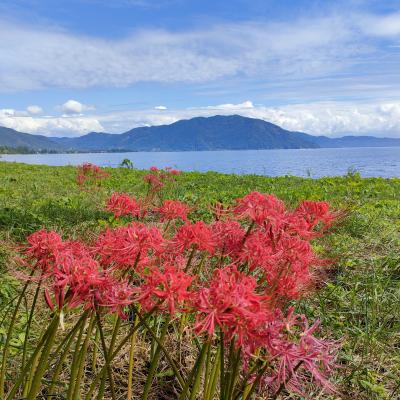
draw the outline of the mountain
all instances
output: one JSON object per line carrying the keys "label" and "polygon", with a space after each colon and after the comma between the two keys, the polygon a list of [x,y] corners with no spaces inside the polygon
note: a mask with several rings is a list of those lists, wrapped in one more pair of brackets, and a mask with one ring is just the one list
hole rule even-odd
{"label": "mountain", "polygon": [[387,147],[400,146],[400,139],[390,138],[381,138],[370,136],[346,136],[338,138],[329,138],[325,136],[316,136],[311,140],[321,148],[334,148],[357,147]]}
{"label": "mountain", "polygon": [[35,151],[41,151],[45,150],[50,151],[60,151],[65,150],[64,146],[44,136],[40,135],[35,135],[19,132],[15,130],[8,128],[4,127],[0,127],[0,146],[4,146],[12,148],[26,148]]}
{"label": "mountain", "polygon": [[81,150],[103,151],[108,150],[112,150],[117,148],[121,149],[125,149],[118,146],[117,144],[123,134],[113,134],[97,132],[91,132],[87,134],[79,137],[69,138],[71,137],[52,137],[52,140],[62,146],[72,150],[78,149]]}
{"label": "mountain", "polygon": [[197,117],[187,120],[181,120],[169,125],[134,128],[122,134],[116,134],[93,132],[76,138],[60,137],[48,138],[44,136],[21,133],[8,128],[0,128],[0,146],[4,145],[13,147],[24,146],[35,150],[82,151],[181,151],[279,149],[318,148],[353,147],[373,147],[400,146],[400,139],[388,138],[380,138],[369,136],[347,136],[340,138],[331,138],[324,136],[315,136],[300,132],[292,132],[263,120],[244,117],[238,115],[224,116],[217,115],[212,117]]}
{"label": "mountain", "polygon": [[274,149],[315,148],[319,146],[310,140],[311,136],[301,133],[290,132],[266,121],[233,115],[229,116],[198,117],[187,120],[181,120],[169,125],[136,128],[121,134],[92,133],[76,138],[58,138],[57,142],[72,149],[76,148],[95,151],[102,150],[114,150],[119,149],[137,151],[178,151],[229,150]]}

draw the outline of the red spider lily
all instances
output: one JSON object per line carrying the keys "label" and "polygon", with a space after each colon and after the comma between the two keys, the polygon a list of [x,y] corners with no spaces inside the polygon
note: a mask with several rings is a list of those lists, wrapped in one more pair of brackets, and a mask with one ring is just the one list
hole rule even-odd
{"label": "red spider lily", "polygon": [[115,192],[107,202],[106,207],[107,210],[113,213],[116,218],[124,216],[130,215],[134,217],[140,217],[142,214],[142,210],[140,205],[135,199],[124,193],[119,193]]}
{"label": "red spider lily", "polygon": [[303,201],[295,211],[295,214],[299,216],[305,220],[308,225],[308,228],[310,231],[314,229],[319,225],[320,233],[324,231],[330,227],[332,223],[339,215],[330,211],[330,205],[326,202]]}
{"label": "red spider lily", "polygon": [[94,164],[90,163],[85,163],[79,166],[78,165],[77,176],[77,185],[81,186],[88,182],[97,182],[102,180],[109,176],[109,174],[101,169],[100,167]]}
{"label": "red spider lily", "polygon": [[266,278],[277,293],[281,296],[294,299],[297,298],[308,289],[313,279],[311,272],[311,268],[320,264],[320,260],[317,258],[308,242],[297,237],[287,235],[283,235],[277,245],[277,251],[280,256],[277,268],[271,268],[265,271]]}
{"label": "red spider lily", "polygon": [[[44,251],[43,246],[38,254],[32,247],[27,250],[28,254],[35,253],[36,263],[43,271],[44,283],[46,287],[45,294],[46,301],[50,308],[54,309],[54,302],[55,302],[61,310],[66,304],[70,308],[74,308],[81,304],[86,308],[91,307],[94,303],[95,296],[100,287],[104,285],[107,279],[102,272],[100,266],[91,256],[86,247],[79,242],[73,241],[60,242],[59,237],[53,232],[42,232],[40,236],[53,238],[57,246],[48,248]],[[53,301],[49,291],[51,287],[53,294],[54,301]]]}
{"label": "red spider lily", "polygon": [[76,258],[72,257],[67,253],[63,261],[58,263],[58,268],[54,270],[53,279],[54,281],[53,286],[60,310],[65,302],[70,309],[83,305],[86,309],[95,307],[99,294],[104,286],[109,287],[109,279],[105,276],[97,262],[92,257],[82,257]]}
{"label": "red spider lily", "polygon": [[187,223],[179,227],[175,236],[172,241],[172,244],[177,252],[181,252],[185,250],[195,248],[199,250],[207,251],[213,255],[215,246],[211,229],[203,221],[199,221],[193,224]]}
{"label": "red spider lily", "polygon": [[183,271],[187,267],[188,259],[185,254],[182,254],[182,252],[178,252],[172,242],[170,242],[165,244],[164,250],[160,254],[158,260],[159,261],[157,265],[162,265],[166,268],[168,266],[173,266],[173,267]]}
{"label": "red spider lily", "polygon": [[174,176],[179,175],[182,173],[182,172],[176,169],[174,169],[171,167],[165,167],[165,171],[166,171],[170,174]]}
{"label": "red spider lily", "polygon": [[193,294],[188,290],[194,278],[173,266],[167,266],[162,270],[156,267],[151,268],[144,277],[144,281],[139,290],[139,295],[137,299],[145,310],[149,310],[156,306],[160,309],[164,310],[168,310],[171,315],[175,315],[176,312],[184,310],[187,302],[192,298]]}
{"label": "red spider lily", "polygon": [[226,340],[228,341],[235,337],[238,348],[248,341],[257,330],[258,326],[265,324],[269,317],[270,313],[266,311],[265,305],[266,297],[256,293],[257,282],[254,278],[238,271],[235,266],[229,266],[222,269],[215,270],[211,281],[209,287],[199,289],[196,305],[199,314],[195,328],[197,332],[207,332],[209,335],[213,335],[217,325],[226,335]]}
{"label": "red spider lily", "polygon": [[149,184],[149,193],[147,194],[153,195],[161,190],[165,185],[169,181],[174,181],[174,177],[180,173],[180,171],[172,169],[173,168],[168,167],[163,170],[161,170],[156,167],[151,167],[150,169],[151,173],[144,176],[143,181]]}
{"label": "red spider lily", "polygon": [[267,222],[274,225],[280,222],[284,215],[285,211],[284,203],[272,195],[265,195],[258,192],[251,192],[251,193],[242,198],[237,200],[237,205],[234,209],[234,213],[241,219],[249,219],[259,225],[261,225]]}
{"label": "red spider lily", "polygon": [[63,242],[59,234],[53,231],[47,231],[43,229],[28,236],[27,240],[29,245],[26,249],[26,254],[31,257],[35,258],[37,260],[36,265],[42,269],[45,270],[49,269],[54,262],[55,257],[58,252],[63,246]]}
{"label": "red spider lily", "polygon": [[275,265],[279,259],[280,254],[271,238],[271,234],[264,231],[256,230],[249,234],[241,249],[239,254],[237,256],[240,262],[247,264],[250,272],[254,271],[257,267],[267,271]]}
{"label": "red spider lily", "polygon": [[176,219],[180,218],[184,221],[187,221],[187,215],[189,211],[189,207],[185,204],[179,201],[165,200],[161,207],[155,209],[155,211],[159,213],[161,217],[160,221],[164,222],[164,221]]}
{"label": "red spider lily", "polygon": [[245,235],[245,231],[238,222],[229,220],[227,221],[217,221],[212,224],[211,227],[213,234],[213,239],[216,247],[221,253],[221,255],[235,255],[239,253],[243,247]]}
{"label": "red spider lily", "polygon": [[290,307],[286,318],[278,318],[268,329],[269,340],[265,343],[269,355],[274,361],[275,366],[272,373],[264,377],[263,381],[270,387],[277,389],[282,385],[295,392],[304,395],[303,386],[303,376],[304,372],[308,372],[315,380],[329,392],[335,392],[335,387],[326,379],[334,367],[335,354],[338,346],[338,342],[318,339],[313,335],[319,326],[319,321],[316,321],[310,328],[306,316],[294,314],[294,309]]}
{"label": "red spider lily", "polygon": [[128,315],[124,312],[124,308],[132,304],[134,300],[135,289],[129,285],[129,283],[125,281],[120,282],[118,281],[111,281],[110,287],[103,287],[100,295],[98,300],[98,304],[109,309],[109,312],[117,312],[121,318],[126,319]]}
{"label": "red spider lily", "polygon": [[151,254],[160,254],[164,249],[164,240],[159,230],[154,227],[148,227],[140,223],[136,223],[126,226],[119,227],[115,229],[108,229],[99,236],[94,246],[94,250],[100,258],[101,265],[124,269],[135,266],[140,266],[146,261],[146,257]]}
{"label": "red spider lily", "polygon": [[313,280],[311,268],[321,264],[321,260],[316,257],[308,241],[303,240],[296,236],[292,236],[283,232],[276,238],[269,232],[255,230],[247,238],[240,253],[237,257],[241,263],[246,263],[250,272],[255,270],[263,275],[263,280],[267,281],[269,294],[273,293],[282,298],[296,298],[308,288]]}
{"label": "red spider lily", "polygon": [[161,189],[164,185],[164,184],[157,175],[152,174],[148,174],[143,177],[144,182],[148,183],[152,191],[157,191]]}
{"label": "red spider lily", "polygon": [[227,207],[222,204],[223,203],[218,202],[217,203],[210,207],[210,208],[214,215],[216,221],[226,219],[231,216],[232,212],[232,211],[231,207]]}

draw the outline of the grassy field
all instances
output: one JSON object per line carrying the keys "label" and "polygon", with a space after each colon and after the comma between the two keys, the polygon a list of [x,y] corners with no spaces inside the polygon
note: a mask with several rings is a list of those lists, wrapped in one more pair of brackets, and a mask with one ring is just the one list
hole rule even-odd
{"label": "grassy field", "polygon": [[[400,399],[400,179],[362,178],[357,174],[339,177],[314,180],[287,176],[274,178],[255,176],[224,175],[211,173],[185,173],[178,177],[178,184],[165,196],[183,201],[195,207],[192,217],[206,219],[210,215],[209,204],[217,200],[226,203],[253,190],[274,194],[293,206],[303,199],[329,201],[335,209],[345,210],[346,216],[335,228],[332,234],[315,244],[334,261],[325,277],[325,285],[311,298],[302,301],[299,308],[311,318],[321,317],[325,336],[341,340],[342,344],[337,372],[334,379],[341,393],[337,398],[368,399]],[[5,163],[0,164],[0,308],[11,299],[18,284],[9,265],[13,245],[24,241],[27,235],[43,227],[56,230],[66,235],[78,237],[100,230],[110,216],[102,210],[105,198],[114,191],[125,191],[135,195],[146,191],[142,178],[146,171],[123,169],[109,169],[110,176],[95,193],[80,192],[75,181],[76,169],[72,167],[52,167]],[[314,398],[326,399],[334,397],[315,392]],[[0,325],[0,339],[4,341],[5,329]],[[14,352],[18,351],[18,336],[14,339]]]}

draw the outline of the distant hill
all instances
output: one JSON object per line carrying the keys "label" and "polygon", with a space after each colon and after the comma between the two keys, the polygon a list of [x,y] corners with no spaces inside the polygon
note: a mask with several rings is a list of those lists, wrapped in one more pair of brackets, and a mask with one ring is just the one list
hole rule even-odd
{"label": "distant hill", "polygon": [[318,144],[319,147],[324,148],[334,148],[357,147],[387,147],[400,146],[400,139],[390,138],[381,138],[370,136],[346,136],[339,138],[329,138],[325,136],[317,136],[312,139],[314,143]]}
{"label": "distant hill", "polygon": [[36,135],[19,132],[15,130],[8,128],[4,127],[0,127],[0,146],[3,146],[11,148],[22,148],[29,149],[35,151],[41,151],[46,150],[51,151],[60,151],[65,150],[64,146],[51,140],[51,139],[41,135]]}
{"label": "distant hill", "polygon": [[[112,150],[118,148],[123,149],[116,144],[120,141],[120,137],[124,134],[113,134],[96,132],[92,132],[85,135],[78,137],[71,138],[67,137],[53,137],[52,140],[66,148],[73,150],[73,149],[77,149],[89,151],[99,151]],[[128,148],[124,149],[128,151]]]}
{"label": "distant hill", "polygon": [[210,117],[197,117],[187,120],[181,120],[169,125],[134,128],[122,134],[115,134],[94,132],[78,137],[72,138],[64,137],[60,138],[26,134],[5,128],[0,128],[0,145],[15,147],[24,146],[39,150],[43,149],[65,151],[192,151],[215,150],[242,150],[275,149],[322,148],[347,147],[373,147],[400,146],[400,139],[386,138],[380,138],[369,136],[347,136],[340,138],[331,138],[324,136],[315,136],[300,132],[294,132],[286,130],[274,124],[259,119],[249,118],[237,115],[217,116]]}
{"label": "distant hill", "polygon": [[312,142],[309,135],[288,131],[266,121],[233,115],[229,116],[198,117],[187,120],[181,120],[169,125],[156,126],[135,128],[122,134],[92,133],[76,138],[66,138],[56,139],[58,143],[68,147],[89,150],[111,150],[120,149],[136,151],[178,151],[229,150],[274,149],[315,148],[319,146]]}

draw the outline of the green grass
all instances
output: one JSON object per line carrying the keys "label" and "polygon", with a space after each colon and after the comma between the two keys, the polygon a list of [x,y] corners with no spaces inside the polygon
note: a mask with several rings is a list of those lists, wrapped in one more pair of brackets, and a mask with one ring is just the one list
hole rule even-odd
{"label": "green grass", "polygon": [[[210,218],[209,204],[217,200],[227,203],[253,190],[272,193],[294,206],[302,199],[330,201],[334,208],[346,210],[346,216],[338,225],[332,234],[315,245],[335,261],[324,276],[325,284],[312,298],[301,301],[300,307],[308,316],[322,319],[324,334],[342,341],[342,347],[338,361],[339,367],[334,378],[341,392],[337,398],[372,399],[400,399],[400,179],[362,178],[356,174],[340,177],[313,180],[287,176],[275,178],[252,176],[225,175],[211,173],[185,173],[178,177],[178,184],[165,196],[187,202],[194,207],[192,218]],[[95,193],[80,192],[75,183],[76,168],[70,167],[53,167],[0,163],[0,290],[0,308],[12,298],[15,285],[9,265],[10,245],[23,241],[27,235],[43,227],[54,229],[68,236],[83,236],[100,229],[109,216],[102,208],[105,198],[114,191],[124,191],[140,196],[146,189],[141,179],[145,171],[122,169],[109,169],[111,175]],[[315,393],[313,398],[333,398]]]}

